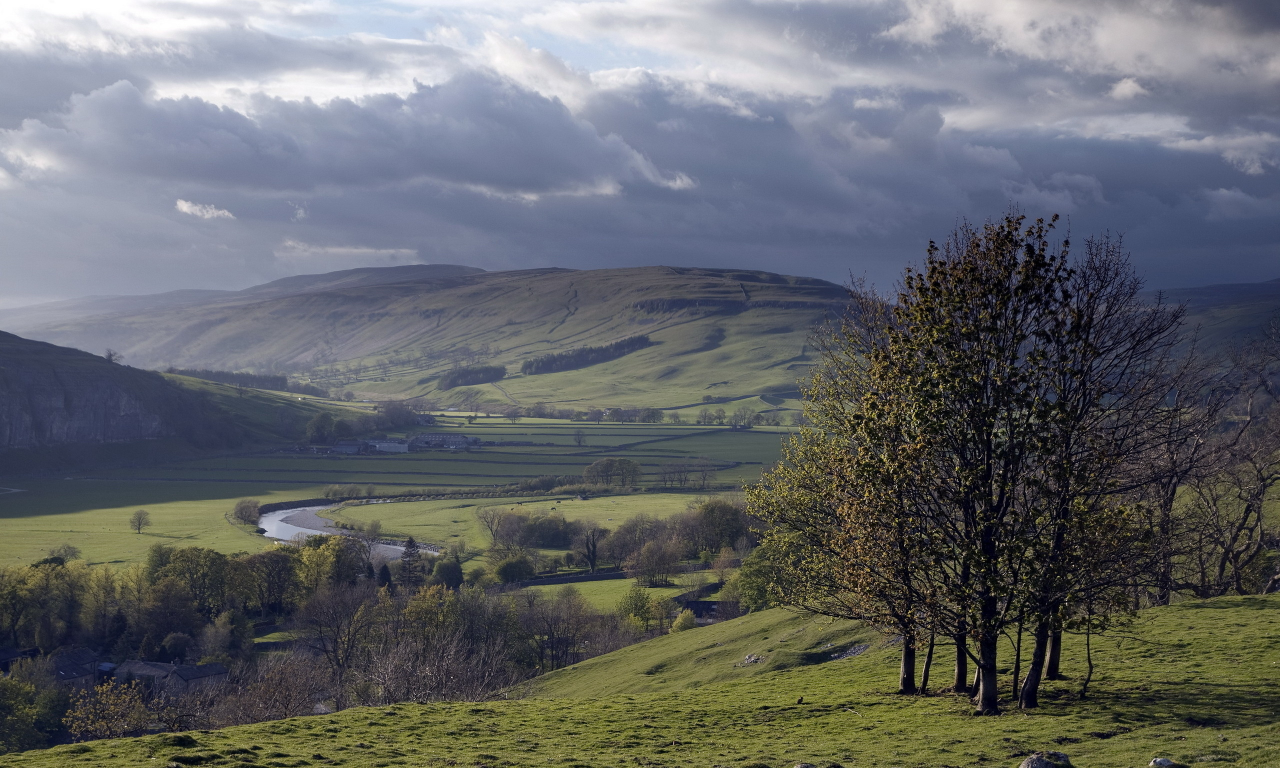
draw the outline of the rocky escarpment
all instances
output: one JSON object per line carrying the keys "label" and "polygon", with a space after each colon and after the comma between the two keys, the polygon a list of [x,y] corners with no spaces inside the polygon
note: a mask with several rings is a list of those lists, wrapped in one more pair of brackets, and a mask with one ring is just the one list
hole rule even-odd
{"label": "rocky escarpment", "polygon": [[238,432],[227,416],[195,394],[185,390],[156,373],[133,369],[85,352],[26,339],[0,331],[0,450],[89,443],[123,442],[166,437],[183,437],[196,444],[223,445],[236,441]]}

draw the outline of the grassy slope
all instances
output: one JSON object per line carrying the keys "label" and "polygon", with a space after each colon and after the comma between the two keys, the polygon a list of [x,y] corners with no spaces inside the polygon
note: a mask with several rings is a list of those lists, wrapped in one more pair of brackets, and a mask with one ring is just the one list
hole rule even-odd
{"label": "grassy slope", "polygon": [[[0,766],[87,766],[166,765],[176,755],[207,755],[207,765],[482,766],[746,766],[759,763],[777,768],[800,762],[854,766],[1014,766],[1030,750],[1052,748],[1067,752],[1078,768],[1145,766],[1154,756],[1251,766],[1280,765],[1280,687],[1280,597],[1191,602],[1145,613],[1124,639],[1096,640],[1097,675],[1089,701],[1078,701],[1075,693],[1083,670],[1082,641],[1073,637],[1064,650],[1064,671],[1073,679],[1047,685],[1044,707],[1032,713],[974,719],[966,702],[949,695],[905,699],[888,693],[897,678],[894,649],[880,645],[853,659],[805,665],[801,647],[824,639],[801,619],[776,611],[653,641],[590,662],[588,671],[559,673],[537,697],[479,704],[394,705],[194,734],[197,747],[165,747],[163,737],[117,740],[0,757]],[[647,663],[670,663],[652,676],[673,682],[656,692],[633,693],[639,669]],[[764,651],[767,662],[732,668],[738,653]],[[831,625],[829,642],[859,639]]]}
{"label": "grassy slope", "polygon": [[[37,338],[89,348],[120,347],[135,365],[240,368],[333,364],[365,366],[402,355],[416,359],[425,351],[438,356],[432,364],[406,362],[363,375],[350,388],[365,394],[408,395],[435,393],[433,377],[448,369],[450,349],[488,347],[497,354],[485,362],[505,364],[514,375],[525,358],[579,346],[605,344],[636,333],[649,333],[656,346],[590,369],[511,379],[479,390],[492,401],[671,406],[698,404],[704,395],[735,397],[795,389],[795,380],[810,360],[804,349],[814,323],[843,305],[843,290],[825,281],[742,271],[651,267],[589,271],[537,270],[493,273],[386,285],[343,288],[234,306],[212,305],[79,320],[28,331]],[[458,398],[457,389],[443,395]]]}

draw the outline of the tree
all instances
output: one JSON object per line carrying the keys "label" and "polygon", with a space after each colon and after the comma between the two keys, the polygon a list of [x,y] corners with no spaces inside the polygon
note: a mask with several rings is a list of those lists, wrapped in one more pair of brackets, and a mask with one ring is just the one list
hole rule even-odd
{"label": "tree", "polygon": [[124,358],[123,354],[113,349],[109,348],[105,350],[103,357],[109,363],[120,364]]}
{"label": "tree", "polygon": [[129,522],[130,527],[134,530],[136,534],[140,534],[144,528],[150,527],[152,523],[149,513],[146,510],[140,509],[134,512],[131,516]]}
{"label": "tree", "polygon": [[137,681],[122,682],[108,681],[98,685],[91,691],[81,691],[75,697],[65,719],[67,729],[77,741],[116,738],[136,734],[145,729],[149,718],[142,691]]}
{"label": "tree", "polygon": [[56,546],[47,551],[50,558],[55,558],[65,562],[81,558],[81,550],[77,547],[68,543],[64,543]]}
{"label": "tree", "polygon": [[573,438],[576,446],[581,447],[586,445],[586,435],[585,431],[581,429],[577,429],[573,434]]}
{"label": "tree", "polygon": [[457,589],[464,582],[464,576],[461,564],[456,558],[443,558],[436,562],[433,571],[433,577],[440,583],[450,589]]}
{"label": "tree", "polygon": [[536,573],[532,561],[526,556],[520,555],[505,560],[498,565],[495,571],[495,575],[503,584],[515,583],[532,579]]}
{"label": "tree", "polygon": [[850,316],[822,341],[823,360],[806,390],[805,414],[814,425],[793,438],[782,465],[754,490],[755,508],[775,526],[770,539],[799,587],[792,600],[894,629],[904,637],[903,688],[907,691],[910,645],[919,630],[941,631],[957,640],[957,688],[962,688],[967,637],[977,644],[979,712],[998,712],[997,667],[998,637],[1011,627],[1034,626],[1036,653],[1022,695],[1022,706],[1031,706],[1054,617],[1066,606],[1131,578],[1142,551],[1133,508],[1124,492],[1142,483],[1141,460],[1158,441],[1181,311],[1139,301],[1139,284],[1113,242],[1094,241],[1077,267],[1067,263],[1066,241],[1056,250],[1047,241],[1053,222],[1023,226],[1024,218],[1013,214],[982,229],[960,226],[940,249],[932,244],[923,271],[908,270],[895,303],[855,288]]}
{"label": "tree", "polygon": [[34,686],[8,677],[0,677],[0,754],[29,750],[44,746],[45,739],[36,726],[38,712],[35,704],[36,692]]}
{"label": "tree", "polygon": [[333,415],[327,412],[322,412],[315,415],[308,423],[306,427],[306,438],[309,443],[316,444],[325,444],[331,442],[334,436],[335,422]]}
{"label": "tree", "polygon": [[496,506],[487,506],[477,509],[475,514],[478,520],[489,534],[491,546],[496,546],[498,538],[498,531],[507,512]]}
{"label": "tree", "polygon": [[600,555],[600,548],[610,531],[592,522],[588,522],[583,525],[574,541],[574,552],[580,556],[586,562],[591,574],[596,572]]}
{"label": "tree", "polygon": [[696,628],[697,624],[696,617],[692,610],[684,608],[672,623],[670,629],[670,633],[676,633]]}
{"label": "tree", "polygon": [[610,457],[598,460],[584,469],[583,476],[587,483],[606,485],[633,486],[639,483],[642,473],[641,466],[636,462],[629,459],[623,459]]}
{"label": "tree", "polygon": [[299,613],[298,623],[307,646],[324,658],[334,675],[338,708],[345,708],[347,699],[346,679],[362,647],[373,634],[381,619],[376,607],[376,594],[372,586],[366,583],[358,586],[325,586],[312,597]]}
{"label": "tree", "polygon": [[417,585],[419,576],[418,572],[421,568],[421,551],[419,545],[413,537],[409,536],[406,540],[401,554],[399,574],[401,583],[409,589]]}
{"label": "tree", "polygon": [[234,507],[233,515],[237,521],[247,525],[257,526],[260,518],[260,502],[255,499],[242,499],[237,501]]}

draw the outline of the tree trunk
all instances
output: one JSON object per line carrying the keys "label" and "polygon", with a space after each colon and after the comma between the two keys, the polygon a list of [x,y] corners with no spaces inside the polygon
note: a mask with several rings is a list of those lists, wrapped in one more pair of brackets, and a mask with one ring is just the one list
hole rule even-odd
{"label": "tree trunk", "polygon": [[1022,643],[1024,626],[1022,620],[1019,621],[1015,645],[1015,657],[1013,670],[1012,689],[1012,697],[1016,699],[1019,695],[1019,683],[1021,675]]}
{"label": "tree trunk", "polygon": [[1086,655],[1087,669],[1086,676],[1081,686],[1080,697],[1082,700],[1087,698],[1088,689],[1094,670],[1094,666],[1091,653],[1091,627],[1086,626]]}
{"label": "tree trunk", "polygon": [[967,636],[963,632],[955,635],[954,640],[956,654],[953,689],[957,693],[969,693]]}
{"label": "tree trunk", "polygon": [[920,695],[927,695],[929,680],[936,639],[936,634],[931,632],[921,679],[921,683],[919,691]]}
{"label": "tree trunk", "polygon": [[1046,665],[1044,679],[1049,680],[1059,680],[1064,679],[1060,671],[1060,664],[1061,648],[1063,633],[1061,627],[1054,629],[1050,634]]}
{"label": "tree trunk", "polygon": [[1019,706],[1023,709],[1029,709],[1038,707],[1038,690],[1045,665],[1050,635],[1050,628],[1051,618],[1042,618],[1037,623],[1034,634],[1034,644],[1033,655],[1028,667],[1028,674],[1022,685],[1019,700]]}
{"label": "tree trunk", "polygon": [[909,632],[902,636],[902,644],[900,674],[900,694],[913,695],[917,693],[917,689],[915,681],[916,661],[916,652],[915,639]]}
{"label": "tree trunk", "polygon": [[979,713],[983,715],[996,715],[1000,713],[997,667],[998,651],[998,635],[989,633],[979,639],[978,665],[980,681],[977,706]]}

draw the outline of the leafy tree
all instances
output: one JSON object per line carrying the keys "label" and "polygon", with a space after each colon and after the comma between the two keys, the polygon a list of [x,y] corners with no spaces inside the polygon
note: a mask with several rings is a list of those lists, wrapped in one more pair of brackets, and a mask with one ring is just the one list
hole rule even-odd
{"label": "leafy tree", "polygon": [[586,483],[605,485],[633,486],[639,483],[642,473],[641,466],[634,460],[609,457],[596,461],[584,469],[583,476]]}
{"label": "leafy tree", "polygon": [[44,738],[36,726],[38,712],[35,703],[36,691],[33,685],[6,677],[0,677],[0,753],[23,751],[44,746]]}
{"label": "leafy tree", "polygon": [[132,513],[129,522],[130,528],[134,530],[136,534],[140,534],[144,528],[150,527],[152,523],[149,513],[146,510],[140,509]]}
{"label": "leafy tree", "polygon": [[333,415],[327,412],[322,412],[315,415],[308,423],[306,427],[306,438],[309,443],[316,444],[325,444],[331,442],[334,437],[335,421]]}
{"label": "leafy tree", "polygon": [[672,623],[670,629],[670,633],[676,633],[696,628],[697,626],[696,617],[692,610],[684,608]]}
{"label": "leafy tree", "polygon": [[437,581],[450,589],[457,589],[464,581],[463,569],[459,561],[452,558],[443,558],[436,562],[433,571],[433,576]]}
{"label": "leafy tree", "polygon": [[533,563],[527,556],[519,555],[502,561],[495,569],[495,574],[502,583],[514,583],[532,579],[535,575],[535,569]]}
{"label": "leafy tree", "polygon": [[255,499],[241,499],[236,502],[233,512],[235,519],[243,524],[257,526],[260,518],[260,502]]}
{"label": "leafy tree", "polygon": [[91,691],[82,691],[77,694],[65,720],[67,728],[77,741],[117,738],[140,733],[146,726],[149,719],[142,689],[136,681],[124,682],[108,681],[98,685]]}

